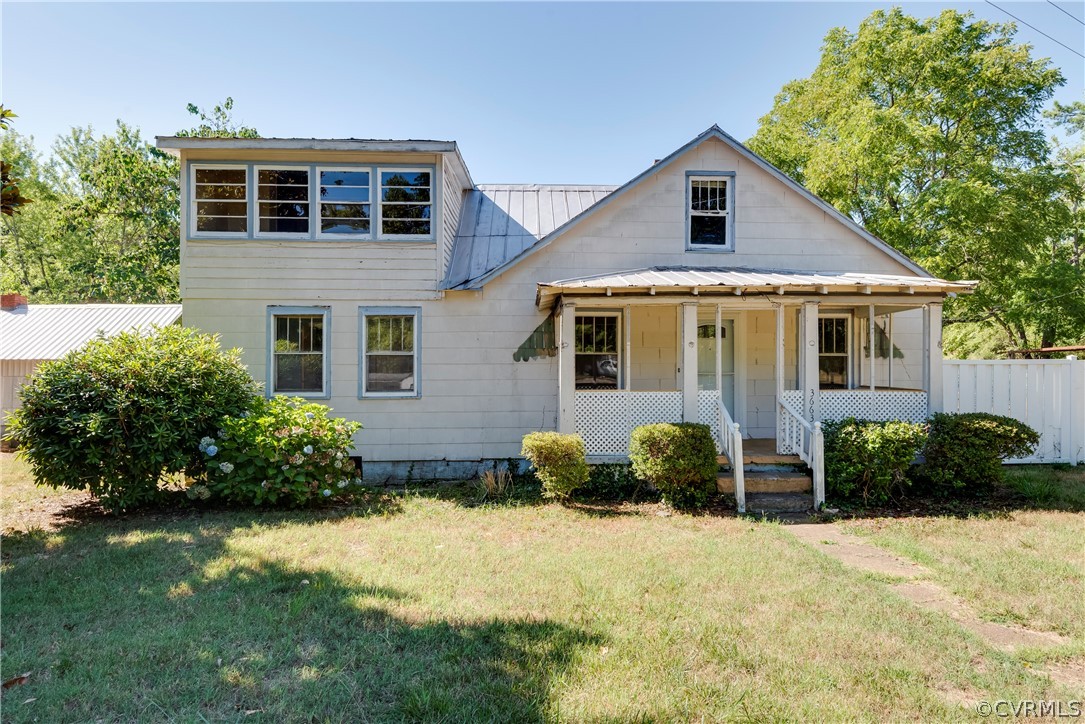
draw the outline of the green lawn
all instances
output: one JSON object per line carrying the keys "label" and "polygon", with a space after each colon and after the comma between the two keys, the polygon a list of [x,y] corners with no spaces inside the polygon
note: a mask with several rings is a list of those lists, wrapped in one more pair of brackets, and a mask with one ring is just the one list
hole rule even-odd
{"label": "green lawn", "polygon": [[[1071,699],[1072,693],[1013,656],[994,650],[941,615],[923,612],[892,593],[882,580],[846,568],[800,544],[780,525],[717,517],[661,516],[659,506],[626,507],[613,515],[549,504],[471,507],[445,495],[374,496],[356,509],[319,512],[152,515],[72,521],[53,531],[9,532],[2,543],[3,678],[30,672],[28,683],[3,692],[4,721],[169,720],[439,721],[956,720],[975,716],[961,705],[981,700]],[[26,471],[5,459],[3,490],[6,497]]]}

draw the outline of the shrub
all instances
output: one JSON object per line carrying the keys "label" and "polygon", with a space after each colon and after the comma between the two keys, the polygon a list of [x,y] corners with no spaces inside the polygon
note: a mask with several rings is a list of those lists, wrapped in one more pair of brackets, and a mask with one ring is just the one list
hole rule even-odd
{"label": "shrub", "polygon": [[843,420],[825,424],[825,465],[827,496],[839,500],[861,498],[863,502],[885,503],[907,484],[906,472],[923,445],[926,435],[926,425],[899,421],[877,422],[848,418]]}
{"label": "shrub", "polygon": [[1023,457],[1032,453],[1039,441],[1039,435],[1027,425],[1012,418],[985,413],[936,413],[931,417],[929,437],[924,451],[925,463],[920,471],[942,494],[955,494],[965,489],[984,490],[1003,480],[1001,461],[1009,457]]}
{"label": "shrub", "polygon": [[57,488],[89,489],[108,510],[119,511],[158,499],[162,476],[186,470],[195,474],[203,470],[203,456],[191,441],[216,433],[223,418],[244,411],[258,389],[239,359],[239,351],[222,352],[215,337],[187,328],[169,325],[146,334],[133,332],[95,340],[59,359],[41,364],[22,390],[23,407],[13,415],[10,434],[30,466],[37,483]]}
{"label": "shrub", "polygon": [[521,454],[534,466],[536,475],[541,483],[544,497],[560,499],[568,498],[575,489],[587,482],[589,473],[584,442],[580,435],[552,432],[534,432],[524,436]]}
{"label": "shrub", "polygon": [[587,482],[576,490],[576,496],[593,500],[617,501],[632,499],[643,485],[629,464],[615,463],[601,464],[591,465]]}
{"label": "shrub", "polygon": [[634,429],[631,436],[630,455],[633,471],[638,477],[651,483],[659,490],[665,502],[678,509],[702,508],[707,502],[710,484],[714,484],[718,469],[716,445],[708,426],[694,423],[660,423],[641,426]]}
{"label": "shrub", "polygon": [[360,423],[328,417],[329,407],[296,398],[274,397],[268,400],[256,397],[248,413],[226,418],[222,423],[220,434],[189,442],[205,458],[206,475],[192,480],[188,490],[190,497],[204,499],[211,497],[237,503],[256,505],[298,506],[344,494],[362,483],[355,465],[348,455],[353,446],[352,435],[361,427]]}

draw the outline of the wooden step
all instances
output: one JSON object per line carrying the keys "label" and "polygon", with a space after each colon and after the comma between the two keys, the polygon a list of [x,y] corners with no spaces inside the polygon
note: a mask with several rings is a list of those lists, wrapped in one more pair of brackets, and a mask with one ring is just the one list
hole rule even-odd
{"label": "wooden step", "polygon": [[[780,472],[746,472],[744,476],[744,486],[747,494],[768,493],[776,494],[783,493],[810,493],[812,489],[812,482],[809,476],[798,472],[782,471]],[[717,492],[731,494],[735,492],[733,474],[722,474],[717,477]]]}
{"label": "wooden step", "polygon": [[[765,452],[761,453],[744,453],[743,459],[744,465],[803,465],[801,458],[797,455],[785,455]],[[720,465],[730,465],[730,461],[726,455],[719,455],[716,462]]]}
{"label": "wooden step", "polygon": [[748,515],[771,515],[779,513],[787,514],[792,513],[804,513],[813,510],[813,495],[789,493],[787,494],[756,494],[748,495],[746,501]]}

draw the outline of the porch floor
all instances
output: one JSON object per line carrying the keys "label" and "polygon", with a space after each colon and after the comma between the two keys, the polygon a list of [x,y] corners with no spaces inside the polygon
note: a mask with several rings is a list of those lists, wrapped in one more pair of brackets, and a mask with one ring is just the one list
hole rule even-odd
{"label": "porch floor", "polygon": [[[770,465],[801,465],[801,459],[796,455],[781,455],[776,452],[776,440],[772,438],[752,438],[743,440],[743,466]],[[717,459],[721,465],[730,463],[725,455],[721,455]]]}

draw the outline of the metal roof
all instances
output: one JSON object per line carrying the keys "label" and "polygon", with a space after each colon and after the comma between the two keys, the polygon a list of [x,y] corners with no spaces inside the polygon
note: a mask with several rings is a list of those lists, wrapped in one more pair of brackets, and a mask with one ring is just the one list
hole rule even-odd
{"label": "metal roof", "polygon": [[168,325],[180,320],[182,308],[180,304],[104,304],[48,305],[31,304],[0,312],[0,360],[42,360],[55,359],[95,338],[99,332],[107,336],[134,329],[147,329],[153,325]]}
{"label": "metal roof", "polygon": [[702,293],[754,294],[765,293],[780,295],[792,294],[865,293],[931,294],[970,293],[977,283],[973,281],[948,281],[932,277],[859,273],[814,272],[715,267],[660,266],[543,283],[538,283],[537,304],[542,308],[561,293],[602,293],[643,292],[654,293],[656,289]]}
{"label": "metal roof", "polygon": [[506,184],[478,186],[466,194],[447,274],[441,289],[474,288],[473,281],[516,258],[539,241],[612,193],[617,186],[571,185]]}

